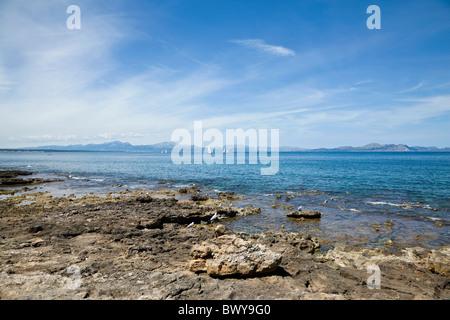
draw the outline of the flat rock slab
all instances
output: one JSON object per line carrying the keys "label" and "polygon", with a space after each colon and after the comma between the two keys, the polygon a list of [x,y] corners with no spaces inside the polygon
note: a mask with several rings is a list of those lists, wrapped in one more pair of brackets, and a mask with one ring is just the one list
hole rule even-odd
{"label": "flat rock slab", "polygon": [[287,214],[286,213],[286,217],[291,218],[297,218],[312,219],[316,219],[321,218],[322,214],[321,212],[317,211],[294,211]]}

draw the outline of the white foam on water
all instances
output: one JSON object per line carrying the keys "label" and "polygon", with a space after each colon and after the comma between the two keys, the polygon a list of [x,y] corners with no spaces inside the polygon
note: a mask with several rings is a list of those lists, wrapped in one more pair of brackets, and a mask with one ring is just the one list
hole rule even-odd
{"label": "white foam on water", "polygon": [[80,177],[69,175],[70,180],[71,179],[78,180],[87,180],[87,178]]}
{"label": "white foam on water", "polygon": [[368,201],[365,203],[373,205],[387,205],[397,207],[401,207],[407,205],[405,204],[397,204],[388,202],[380,201]]}
{"label": "white foam on water", "polygon": [[80,177],[76,176],[70,175],[68,176],[70,179],[77,180],[86,180],[99,182],[103,182],[104,180],[105,179],[95,178]]}

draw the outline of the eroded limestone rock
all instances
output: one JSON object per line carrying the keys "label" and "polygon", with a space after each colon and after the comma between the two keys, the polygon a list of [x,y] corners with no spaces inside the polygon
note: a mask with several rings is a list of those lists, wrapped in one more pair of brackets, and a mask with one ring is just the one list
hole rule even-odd
{"label": "eroded limestone rock", "polygon": [[275,253],[262,244],[256,244],[241,238],[235,235],[223,235],[213,240],[207,241],[193,247],[190,253],[193,258],[190,262],[189,267],[190,271],[197,272],[207,272],[209,276],[222,277],[230,276],[241,277],[247,277],[265,274],[273,272],[279,265],[281,261],[281,254]]}

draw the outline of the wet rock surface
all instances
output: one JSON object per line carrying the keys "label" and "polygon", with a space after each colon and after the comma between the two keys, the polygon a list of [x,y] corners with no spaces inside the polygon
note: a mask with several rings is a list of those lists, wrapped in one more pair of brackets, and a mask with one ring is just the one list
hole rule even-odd
{"label": "wet rock surface", "polygon": [[[309,235],[281,232],[267,232],[249,235],[233,232],[218,222],[210,223],[211,218],[219,212],[224,221],[229,214],[216,206],[204,206],[189,202],[180,202],[171,197],[159,198],[147,192],[130,196],[114,197],[75,197],[53,198],[42,194],[34,204],[17,206],[13,200],[0,200],[0,299],[450,299],[448,266],[450,253],[448,246],[435,251],[410,247],[398,255],[388,255],[380,251],[350,250],[346,248],[335,248],[323,254],[318,252],[321,240]],[[368,276],[367,267],[374,263],[379,266],[381,274],[381,289],[371,289],[367,287]]]}
{"label": "wet rock surface", "polygon": [[317,219],[321,218],[322,214],[318,211],[305,211],[297,210],[299,211],[294,211],[287,214],[286,213],[286,217],[290,218],[303,219]]}

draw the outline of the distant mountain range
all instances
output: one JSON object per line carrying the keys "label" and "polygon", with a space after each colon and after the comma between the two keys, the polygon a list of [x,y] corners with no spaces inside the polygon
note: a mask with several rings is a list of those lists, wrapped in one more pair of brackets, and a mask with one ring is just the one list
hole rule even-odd
{"label": "distant mountain range", "polygon": [[122,152],[161,152],[161,150],[171,150],[176,143],[170,142],[164,142],[151,145],[133,145],[127,142],[114,141],[100,144],[74,145],[62,146],[54,145],[34,147],[28,148],[24,148],[24,150],[54,151],[99,151]]}
{"label": "distant mountain range", "polygon": [[306,149],[291,147],[281,147],[280,151],[291,152],[295,151],[316,152],[356,152],[360,151],[367,152],[450,152],[450,148],[439,148],[432,146],[431,147],[413,146],[412,147],[402,144],[384,144],[373,143],[358,147],[348,146],[343,146],[335,148],[326,148],[310,149]]}
{"label": "distant mountain range", "polygon": [[[14,149],[1,149],[4,150],[20,150],[43,151],[99,151],[122,152],[158,152],[160,153],[165,151],[169,152],[175,144],[174,142],[165,142],[149,145],[133,145],[127,142],[113,141],[114,142],[102,143],[103,144],[72,145],[64,146],[54,145],[34,147]],[[384,144],[373,143],[360,147],[344,146],[333,148],[328,148],[308,149],[296,147],[280,147],[280,152],[356,152],[360,151],[367,152],[450,152],[450,148],[425,147],[417,146],[412,146],[412,147],[402,144]],[[238,146],[236,150],[240,151],[249,150],[249,147]],[[232,149],[232,146],[227,146],[226,149]]]}

